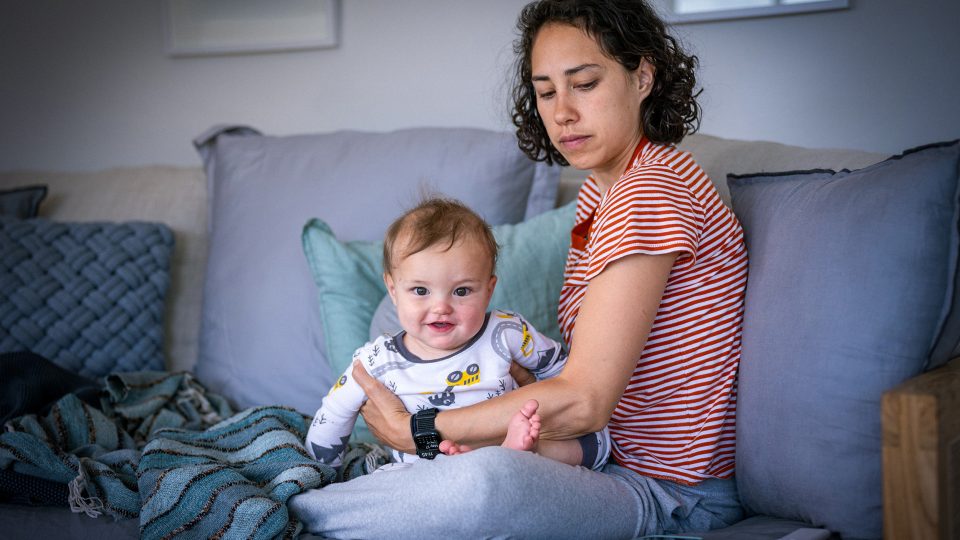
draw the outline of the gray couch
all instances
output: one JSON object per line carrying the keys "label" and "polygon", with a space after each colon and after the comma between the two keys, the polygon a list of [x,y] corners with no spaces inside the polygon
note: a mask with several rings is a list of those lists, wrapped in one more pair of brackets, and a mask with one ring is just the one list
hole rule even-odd
{"label": "gray couch", "polygon": [[[957,145],[941,145],[883,161],[885,156],[856,151],[811,149],[693,135],[680,146],[692,152],[743,221],[751,257],[738,403],[737,477],[748,519],[728,529],[701,534],[703,538],[879,538],[956,538],[960,503],[955,483],[945,479],[960,427],[944,415],[960,396],[960,364],[947,362],[956,355],[960,325],[956,308],[958,190]],[[579,172],[532,165],[503,144],[508,138],[476,130],[418,130],[379,135],[352,133],[297,137],[264,137],[247,127],[216,128],[195,140],[206,168],[147,167],[86,173],[21,172],[0,174],[0,189],[41,182],[50,189],[40,216],[59,221],[141,220],[166,222],[176,234],[165,325],[166,368],[193,371],[202,382],[240,406],[281,403],[311,414],[339,366],[331,356],[367,331],[380,299],[358,307],[361,317],[331,342],[331,323],[317,307],[316,269],[308,266],[301,251],[301,227],[311,216],[324,219],[343,242],[374,242],[399,208],[411,204],[422,191],[440,190],[466,200],[497,225],[527,220],[571,201],[582,178]],[[136,537],[136,519],[113,523],[60,509],[2,505],[0,527],[6,537]]]}

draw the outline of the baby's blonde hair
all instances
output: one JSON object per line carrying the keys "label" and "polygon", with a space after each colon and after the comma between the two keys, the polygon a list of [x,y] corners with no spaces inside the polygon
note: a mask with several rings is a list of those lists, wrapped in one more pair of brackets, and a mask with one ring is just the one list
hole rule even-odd
{"label": "baby's blonde hair", "polygon": [[463,238],[472,238],[480,242],[489,253],[492,272],[495,267],[498,253],[498,248],[490,227],[482,218],[467,206],[458,200],[440,197],[433,197],[424,200],[414,207],[407,211],[391,224],[386,233],[383,248],[383,268],[385,273],[389,273],[403,259],[437,244],[445,243],[447,250]]}

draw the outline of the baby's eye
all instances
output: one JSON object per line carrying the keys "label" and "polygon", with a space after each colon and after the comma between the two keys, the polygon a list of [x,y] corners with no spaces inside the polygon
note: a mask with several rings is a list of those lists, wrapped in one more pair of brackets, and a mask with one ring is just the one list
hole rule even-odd
{"label": "baby's eye", "polygon": [[413,293],[418,296],[423,296],[428,294],[428,290],[424,287],[414,287],[412,290]]}
{"label": "baby's eye", "polygon": [[454,290],[454,295],[457,296],[462,297],[466,296],[471,292],[470,288],[466,287],[459,287]]}

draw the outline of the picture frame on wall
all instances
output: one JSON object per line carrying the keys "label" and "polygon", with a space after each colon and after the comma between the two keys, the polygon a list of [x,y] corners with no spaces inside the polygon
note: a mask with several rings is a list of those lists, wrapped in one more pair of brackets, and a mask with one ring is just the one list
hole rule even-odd
{"label": "picture frame on wall", "polygon": [[330,48],[338,46],[338,0],[163,0],[163,14],[166,53],[171,56],[190,56],[244,54]]}
{"label": "picture frame on wall", "polygon": [[672,24],[694,23],[776,16],[849,9],[849,0],[653,0],[654,5],[665,22]]}

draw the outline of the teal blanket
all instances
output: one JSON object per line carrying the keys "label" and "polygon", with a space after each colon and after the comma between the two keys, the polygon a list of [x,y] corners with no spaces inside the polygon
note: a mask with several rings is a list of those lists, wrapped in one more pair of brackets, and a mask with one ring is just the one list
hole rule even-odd
{"label": "teal blanket", "polygon": [[117,519],[140,517],[141,538],[193,537],[202,538],[292,538],[299,534],[302,525],[288,513],[286,504],[291,495],[335,481],[337,471],[310,458],[303,445],[309,418],[290,408],[277,406],[251,408],[235,414],[221,397],[207,392],[188,373],[134,372],[107,376],[100,410],[67,393],[45,416],[25,415],[8,422],[0,438],[0,467],[68,484],[72,509],[95,517],[105,513]]}

